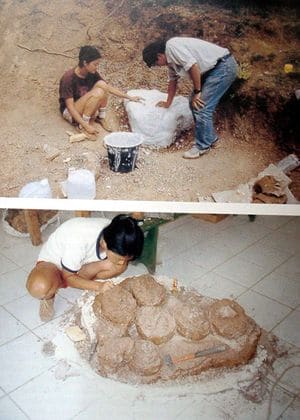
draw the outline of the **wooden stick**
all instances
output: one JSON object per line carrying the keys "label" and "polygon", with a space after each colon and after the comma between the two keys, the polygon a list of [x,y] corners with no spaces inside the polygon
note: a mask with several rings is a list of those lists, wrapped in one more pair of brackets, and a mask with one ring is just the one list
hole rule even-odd
{"label": "wooden stick", "polygon": [[80,133],[78,134],[73,134],[69,137],[69,141],[70,143],[79,142],[90,138],[84,133]]}
{"label": "wooden stick", "polygon": [[42,242],[41,234],[40,225],[38,217],[38,211],[36,210],[32,210],[24,209],[24,211],[25,221],[27,226],[28,232],[30,235],[31,240],[32,244],[36,246],[41,244]]}
{"label": "wooden stick", "polygon": [[44,48],[40,48],[32,49],[26,46],[19,44],[17,44],[18,47],[26,50],[32,52],[43,52],[47,54],[54,55],[63,56],[65,57],[74,59],[75,57],[59,52],[52,51],[48,51],[48,50]]}

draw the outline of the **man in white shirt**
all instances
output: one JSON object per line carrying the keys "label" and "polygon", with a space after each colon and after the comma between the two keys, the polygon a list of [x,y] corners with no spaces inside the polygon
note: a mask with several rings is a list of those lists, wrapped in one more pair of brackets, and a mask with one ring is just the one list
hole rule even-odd
{"label": "man in white shirt", "polygon": [[228,89],[235,79],[237,74],[237,63],[227,48],[223,48],[215,44],[199,39],[188,37],[175,37],[166,41],[162,40],[156,41],[146,46],[143,51],[143,59],[148,67],[157,66],[168,66],[169,72],[169,78],[167,94],[167,100],[158,102],[157,106],[169,108],[176,94],[177,84],[180,77],[189,77],[193,84],[193,90],[190,99],[190,105],[193,115],[195,123],[195,143],[190,150],[184,153],[183,157],[189,159],[197,158],[210,151],[211,147],[215,145],[218,140],[214,127],[213,120],[213,116],[215,109],[221,98]]}
{"label": "man in white shirt", "polygon": [[73,218],[60,225],[43,246],[40,252],[37,263],[29,275],[27,282],[27,289],[32,296],[41,300],[40,309],[40,317],[44,322],[52,319],[54,312],[54,300],[56,292],[60,288],[71,287],[102,292],[114,286],[111,281],[94,281],[98,279],[105,280],[118,276],[126,270],[129,261],[133,260],[141,255],[144,242],[144,235],[136,220],[128,216],[118,215],[111,221],[104,218]]}

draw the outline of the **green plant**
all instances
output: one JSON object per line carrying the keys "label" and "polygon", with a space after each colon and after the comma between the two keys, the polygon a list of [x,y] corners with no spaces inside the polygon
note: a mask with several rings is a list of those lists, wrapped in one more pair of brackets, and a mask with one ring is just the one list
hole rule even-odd
{"label": "green plant", "polygon": [[239,64],[238,73],[238,79],[244,80],[248,80],[251,76],[250,64],[246,62],[245,63],[241,63]]}

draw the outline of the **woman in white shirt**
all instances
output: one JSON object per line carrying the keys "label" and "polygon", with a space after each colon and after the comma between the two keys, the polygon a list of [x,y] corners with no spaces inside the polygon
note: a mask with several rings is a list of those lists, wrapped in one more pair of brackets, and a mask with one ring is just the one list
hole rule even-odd
{"label": "woman in white shirt", "polygon": [[98,279],[105,280],[118,276],[126,270],[128,263],[141,255],[144,242],[144,235],[136,220],[129,216],[119,215],[111,221],[104,218],[74,218],[67,221],[57,228],[50,236],[48,240],[43,246],[40,252],[37,263],[29,275],[27,282],[27,289],[32,296],[41,300],[40,309],[40,316],[43,321],[51,320],[55,312],[53,307],[55,295],[59,288],[71,287],[102,292],[114,286],[111,281],[94,281]]}

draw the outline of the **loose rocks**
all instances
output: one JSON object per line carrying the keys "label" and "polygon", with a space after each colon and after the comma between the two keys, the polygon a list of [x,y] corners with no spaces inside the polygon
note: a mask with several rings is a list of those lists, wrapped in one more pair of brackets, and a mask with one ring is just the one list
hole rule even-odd
{"label": "loose rocks", "polygon": [[162,360],[159,353],[158,349],[152,342],[144,340],[139,340],[135,342],[133,351],[133,355],[131,361],[129,362],[130,366],[136,373],[147,376],[153,375],[159,371],[162,365]]}
{"label": "loose rocks", "polygon": [[248,321],[244,311],[237,303],[231,300],[227,299],[223,299],[216,302],[211,306],[210,311],[210,321],[213,326],[216,330],[218,334],[227,338],[237,338],[244,334],[247,329]]}
{"label": "loose rocks", "polygon": [[127,337],[123,337],[121,338],[112,338],[107,340],[104,344],[99,350],[98,355],[99,363],[102,369],[111,373],[115,372],[120,367],[124,365],[129,361],[132,356],[132,351],[134,346],[134,342],[131,338]]}
{"label": "loose rocks", "polygon": [[129,325],[134,319],[136,306],[136,302],[131,293],[127,291],[119,285],[109,290],[102,294],[99,294],[96,298],[93,307],[95,314],[99,314],[100,310],[104,316],[110,321],[114,323],[121,324]]}
{"label": "loose rocks", "polygon": [[137,330],[142,337],[149,340],[158,345],[166,342],[171,339],[175,332],[176,326],[174,318],[167,309],[159,307],[149,307],[145,306],[138,309],[136,317],[136,324]]}
{"label": "loose rocks", "polygon": [[142,275],[137,278],[132,284],[132,293],[136,300],[139,306],[153,306],[160,305],[164,301],[166,296],[166,292],[165,288],[154,280],[152,276],[146,275]]}
{"label": "loose rocks", "polygon": [[[176,379],[191,375],[198,375],[209,368],[231,367],[246,363],[255,353],[261,330],[252,319],[247,316],[239,304],[229,299],[218,300],[203,296],[194,291],[186,291],[181,289],[169,290],[149,275],[142,276],[130,277],[104,293],[99,293],[94,300],[93,309],[96,319],[91,327],[95,334],[96,339],[87,358],[98,373],[124,382],[139,383],[150,383]],[[186,359],[185,356],[200,351],[224,346],[225,340],[225,351],[205,355],[205,357],[190,358]],[[183,359],[171,367],[166,363],[171,360]],[[91,349],[91,343],[82,343],[82,348]],[[87,325],[86,319],[82,324]]]}
{"label": "loose rocks", "polygon": [[175,318],[178,332],[183,336],[192,340],[201,340],[209,334],[209,323],[206,317],[205,313],[201,307],[195,305],[191,305],[180,303],[173,314]]}

